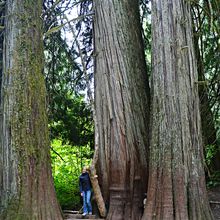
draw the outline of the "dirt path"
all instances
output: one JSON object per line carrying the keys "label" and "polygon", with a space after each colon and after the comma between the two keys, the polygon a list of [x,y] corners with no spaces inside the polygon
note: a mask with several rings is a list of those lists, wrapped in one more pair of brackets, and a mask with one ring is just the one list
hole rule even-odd
{"label": "dirt path", "polygon": [[[208,190],[208,193],[210,204],[214,217],[215,220],[220,220],[220,185],[219,187],[213,188]],[[66,212],[65,215],[65,220],[72,220],[79,219],[77,220],[83,219],[81,218],[83,217],[79,214],[76,214],[71,211],[68,212],[70,213]],[[83,218],[84,219],[90,220],[91,219],[95,219],[97,218],[93,215],[94,216],[87,216]],[[104,219],[99,219],[102,220]]]}
{"label": "dirt path", "polygon": [[75,211],[68,210],[64,210],[64,219],[67,220],[80,220],[84,219],[89,220],[104,220],[102,219],[97,218],[95,215],[88,215],[84,217],[83,218],[82,214],[79,214]]}

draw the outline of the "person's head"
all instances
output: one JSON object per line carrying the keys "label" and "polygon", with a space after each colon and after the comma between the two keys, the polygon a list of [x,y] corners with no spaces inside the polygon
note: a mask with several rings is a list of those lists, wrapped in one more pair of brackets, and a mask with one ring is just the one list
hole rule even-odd
{"label": "person's head", "polygon": [[86,173],[87,171],[87,167],[85,165],[82,170],[82,173]]}

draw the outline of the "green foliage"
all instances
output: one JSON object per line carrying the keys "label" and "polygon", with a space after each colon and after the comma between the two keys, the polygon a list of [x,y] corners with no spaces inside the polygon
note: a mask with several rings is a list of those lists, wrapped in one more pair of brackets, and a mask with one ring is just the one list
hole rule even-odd
{"label": "green foliage", "polygon": [[[214,158],[217,154],[219,150],[216,145],[212,144],[214,145],[207,145],[205,148],[205,157],[206,163],[208,167],[210,166]],[[207,187],[211,188],[214,187],[219,186],[220,184],[220,171],[212,171],[211,175],[208,178],[207,183]]]}
{"label": "green foliage", "polygon": [[205,156],[206,164],[209,166],[211,164],[212,160],[217,153],[218,152],[218,148],[214,145],[207,145],[205,148]]}
{"label": "green foliage", "polygon": [[69,142],[73,145],[88,145],[93,146],[93,122],[91,109],[85,101],[85,98],[81,91],[85,94],[86,83],[82,76],[83,74],[80,68],[80,65],[76,63],[77,54],[75,50],[69,48],[66,42],[61,36],[61,30],[48,36],[44,39],[45,49],[44,53],[45,55],[45,66],[44,71],[46,82],[46,86],[48,94],[48,108],[49,122],[51,134],[51,139],[60,138],[65,142]]}
{"label": "green foliage", "polygon": [[68,142],[73,145],[83,146],[88,144],[92,147],[93,146],[94,132],[92,114],[91,110],[85,102],[82,96],[76,96],[65,94],[62,95],[64,96],[54,95],[53,107],[51,119],[50,124],[50,129],[52,138],[61,138],[64,142]]}
{"label": "green foliage", "polygon": [[81,202],[79,187],[79,181],[78,179],[81,172],[82,167],[90,164],[93,152],[88,146],[79,146],[63,145],[61,140],[55,139],[52,143],[51,149],[52,167],[55,186],[57,197],[62,209],[67,209],[78,210],[82,207]]}
{"label": "green foliage", "polygon": [[220,171],[217,171],[213,173],[210,177],[207,183],[207,187],[212,188],[213,187],[220,186]]}

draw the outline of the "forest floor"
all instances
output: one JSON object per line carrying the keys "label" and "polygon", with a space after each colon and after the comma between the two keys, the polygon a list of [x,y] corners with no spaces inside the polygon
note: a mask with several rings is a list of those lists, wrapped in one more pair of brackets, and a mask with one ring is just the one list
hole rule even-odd
{"label": "forest floor", "polygon": [[82,214],[74,214],[70,213],[70,210],[69,213],[64,213],[64,219],[67,220],[85,220],[83,219],[90,220],[105,220],[103,219],[98,218],[94,215],[88,215],[84,217],[83,218]]}
{"label": "forest floor", "polygon": [[[211,208],[214,216],[214,220],[220,220],[220,186],[214,188],[208,189],[208,194]],[[71,213],[73,211],[69,211],[70,213],[66,213],[65,216],[65,220],[73,220],[75,219],[80,220],[82,215],[76,214]],[[96,217],[94,216],[88,216],[86,218],[84,217],[83,219],[88,219],[86,220],[92,219],[96,219]]]}
{"label": "forest floor", "polygon": [[220,186],[217,186],[219,187],[212,188],[208,190],[208,194],[211,208],[214,216],[215,218],[213,219],[218,220],[220,220]]}

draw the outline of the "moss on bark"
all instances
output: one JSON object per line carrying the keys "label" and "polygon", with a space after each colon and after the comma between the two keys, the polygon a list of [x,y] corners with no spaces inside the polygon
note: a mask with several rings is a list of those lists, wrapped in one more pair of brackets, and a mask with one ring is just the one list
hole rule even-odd
{"label": "moss on bark", "polygon": [[[7,220],[16,219],[14,220],[53,219],[62,219],[60,208],[57,202],[52,179],[50,163],[48,125],[46,111],[46,92],[43,74],[43,46],[41,13],[42,1],[24,0],[9,0],[7,3],[7,16],[5,40],[6,44],[4,51],[5,55],[5,69],[3,81],[3,109],[4,113],[3,120],[3,146],[4,157],[12,164],[3,164],[6,169],[3,177],[5,180],[4,186],[1,190],[4,197],[1,198],[4,204],[3,213],[0,217]],[[10,174],[13,178],[10,182]]]}

